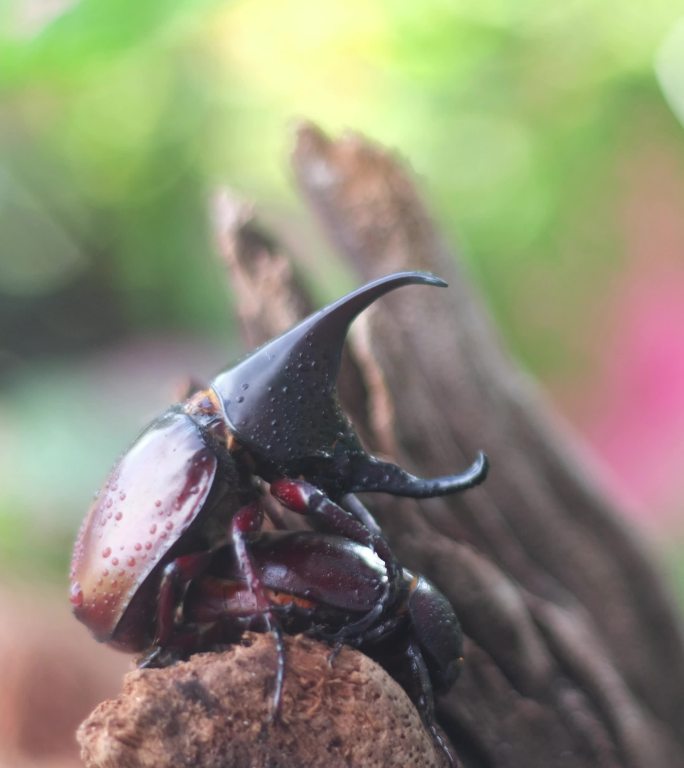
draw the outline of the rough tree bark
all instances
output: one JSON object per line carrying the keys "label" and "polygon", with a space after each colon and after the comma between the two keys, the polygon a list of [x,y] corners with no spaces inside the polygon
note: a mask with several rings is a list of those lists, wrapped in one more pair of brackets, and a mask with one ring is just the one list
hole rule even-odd
{"label": "rough tree bark", "polygon": [[[300,128],[292,161],[299,186],[339,252],[362,282],[396,270],[421,268],[448,279],[449,290],[411,288],[389,295],[366,312],[354,326],[340,386],[344,403],[368,448],[422,475],[445,474],[468,464],[481,447],[489,454],[492,470],[484,486],[458,496],[421,502],[375,495],[366,497],[403,565],[426,575],[449,597],[461,619],[466,637],[466,665],[460,680],[438,704],[438,718],[465,768],[679,768],[684,766],[684,641],[674,606],[649,557],[597,485],[575,446],[532,384],[506,356],[483,308],[426,212],[409,173],[395,156],[353,134],[332,142],[311,124]],[[284,329],[311,308],[289,259],[257,227],[248,208],[225,195],[216,208],[217,232],[250,346]],[[205,763],[195,758],[194,765],[271,765],[254,751],[245,762]],[[81,735],[86,751],[105,726],[99,721],[96,729],[84,725]],[[356,731],[354,739],[373,739],[374,725]],[[408,725],[409,738],[420,738],[421,728]],[[319,763],[333,765],[344,748]]]}

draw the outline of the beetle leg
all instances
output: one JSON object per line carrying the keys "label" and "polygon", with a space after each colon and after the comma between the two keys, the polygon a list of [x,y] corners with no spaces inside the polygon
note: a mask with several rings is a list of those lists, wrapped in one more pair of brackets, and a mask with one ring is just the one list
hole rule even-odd
{"label": "beetle leg", "polygon": [[285,670],[285,647],[282,630],[280,626],[273,617],[273,614],[269,614],[270,618],[268,619],[270,632],[275,639],[277,660],[275,685],[273,695],[273,704],[270,718],[272,722],[277,722],[280,718],[282,707],[282,700]]}
{"label": "beetle leg", "polygon": [[407,644],[406,655],[409,662],[408,667],[411,677],[411,681],[414,695],[412,698],[421,716],[435,743],[445,755],[451,768],[457,768],[458,764],[445,738],[434,719],[434,699],[432,685],[428,669],[422,654],[416,642],[412,640]]}
{"label": "beetle leg", "polygon": [[[371,530],[352,513],[335,503],[318,488],[305,481],[287,478],[282,478],[271,483],[271,494],[287,508],[300,514],[311,516],[322,521],[328,530],[371,548],[385,563],[387,579],[385,593],[374,607],[361,619],[340,629],[331,639],[340,640],[360,634],[373,625],[396,600],[404,583],[401,569],[386,540],[378,528]],[[357,506],[363,507],[360,501],[356,500]]]}
{"label": "beetle leg", "polygon": [[355,494],[349,493],[343,496],[341,500],[341,505],[350,512],[372,532],[381,535],[381,529],[379,525],[372,514],[368,509],[358,498]]}
{"label": "beetle leg", "polygon": [[150,651],[149,651],[136,661],[137,667],[141,669],[163,667],[168,666],[179,659],[175,651],[169,651],[154,645]]}
{"label": "beetle leg", "polygon": [[364,645],[368,643],[372,643],[381,642],[388,635],[394,632],[402,624],[406,622],[406,616],[393,616],[383,621],[379,624],[373,627],[359,639],[358,645]]}
{"label": "beetle leg", "polygon": [[248,536],[259,532],[263,521],[263,510],[258,502],[254,502],[243,507],[236,512],[231,520],[230,533],[238,568],[247,585],[255,596],[258,611],[265,613],[269,611],[270,605],[267,596],[248,546]]}
{"label": "beetle leg", "polygon": [[232,517],[230,533],[238,567],[249,589],[254,595],[258,614],[262,618],[264,629],[273,635],[276,647],[277,659],[276,677],[273,697],[272,720],[278,720],[281,711],[285,664],[285,648],[281,628],[274,613],[248,545],[248,536],[259,531],[263,522],[263,509],[257,501],[240,508]]}
{"label": "beetle leg", "polygon": [[185,589],[192,579],[196,578],[203,573],[212,557],[208,551],[177,557],[165,567],[159,589],[156,622],[156,636],[153,644],[160,648],[164,648],[170,640],[174,627],[176,610],[179,604],[180,593]]}
{"label": "beetle leg", "polygon": [[475,462],[463,473],[428,479],[417,477],[396,465],[381,461],[374,457],[360,453],[351,459],[345,473],[347,477],[347,490],[352,493],[362,491],[383,492],[413,498],[427,498],[445,495],[470,488],[483,482],[487,475],[489,467],[488,459],[483,452],[479,452]]}
{"label": "beetle leg", "polygon": [[407,644],[406,655],[409,662],[408,667],[410,671],[413,691],[418,709],[426,722],[431,722],[434,718],[434,707],[432,686],[426,663],[420,650],[416,642],[412,640]]}

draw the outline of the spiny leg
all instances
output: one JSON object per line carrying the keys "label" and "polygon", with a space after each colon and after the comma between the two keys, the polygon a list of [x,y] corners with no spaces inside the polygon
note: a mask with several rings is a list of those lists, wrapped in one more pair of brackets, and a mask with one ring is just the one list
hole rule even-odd
{"label": "spiny leg", "polygon": [[163,648],[170,640],[175,625],[175,613],[183,593],[190,582],[199,576],[206,570],[212,555],[208,552],[201,552],[176,558],[164,568],[159,590],[157,613],[157,627],[155,641],[155,645]]}
{"label": "spiny leg", "polygon": [[329,531],[338,534],[370,548],[384,561],[387,573],[387,584],[385,592],[376,605],[360,620],[344,627],[335,634],[333,639],[342,640],[362,633],[370,627],[382,616],[386,609],[394,603],[405,586],[400,567],[387,541],[379,530],[371,530],[353,514],[335,503],[318,488],[304,481],[286,478],[282,478],[271,483],[271,494],[287,508],[300,514],[309,515],[322,521]]}
{"label": "spiny leg", "polygon": [[285,648],[281,628],[273,611],[253,558],[249,550],[247,537],[251,534],[259,532],[263,522],[263,509],[257,501],[240,508],[232,517],[230,529],[231,537],[238,567],[248,587],[254,595],[258,614],[262,618],[265,630],[272,634],[275,641],[277,657],[276,679],[273,699],[272,720],[279,720],[282,704],[282,697],[285,669]]}
{"label": "spiny leg", "polygon": [[372,532],[381,535],[381,529],[379,525],[372,514],[368,509],[358,498],[355,494],[347,493],[341,499],[341,505],[351,513]]}
{"label": "spiny leg", "polygon": [[345,644],[355,648],[364,648],[369,645],[371,646],[378,642],[381,642],[386,636],[395,632],[400,626],[406,622],[406,616],[394,616],[383,619],[380,623],[370,627],[367,631],[363,631],[347,638],[339,632],[331,636],[327,636],[324,632],[319,631],[316,636],[335,641],[332,650],[328,657],[328,663],[331,667]]}
{"label": "spiny leg", "polygon": [[413,641],[409,641],[406,652],[413,690],[413,699],[420,714],[435,743],[444,754],[451,768],[458,768],[458,762],[451,750],[441,730],[435,722],[434,709],[434,697],[429,672],[422,654],[417,644]]}
{"label": "spiny leg", "polygon": [[137,662],[140,668],[164,666],[193,651],[195,646],[191,634],[183,635],[177,633],[176,612],[182,604],[186,590],[190,583],[204,573],[211,559],[210,552],[200,552],[179,557],[167,564],[163,571],[158,592],[157,607],[155,618],[155,636],[151,649]]}

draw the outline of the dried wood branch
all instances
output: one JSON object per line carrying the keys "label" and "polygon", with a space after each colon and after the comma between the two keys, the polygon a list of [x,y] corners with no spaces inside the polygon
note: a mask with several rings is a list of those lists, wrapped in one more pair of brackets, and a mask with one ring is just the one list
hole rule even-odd
{"label": "dried wood branch", "polygon": [[276,650],[270,635],[247,635],[244,642],[223,653],[199,654],[170,668],[129,672],[120,698],[102,703],[78,729],[86,765],[101,768],[251,768],[255,766],[333,768],[357,765],[366,768],[405,767],[442,768],[444,762],[404,691],[379,666],[360,653],[344,649],[331,666],[328,662],[330,650],[327,646],[302,637],[286,638],[288,666],[282,718],[273,722],[270,717]]}
{"label": "dried wood branch", "polygon": [[[340,252],[364,280],[398,269],[417,267],[435,271],[449,281],[450,289],[437,296],[417,291],[390,298],[373,309],[359,354],[360,370],[377,385],[368,391],[367,414],[375,413],[377,400],[392,412],[385,433],[369,418],[367,439],[372,449],[391,447],[394,460],[426,473],[447,472],[459,455],[468,460],[481,445],[489,452],[493,469],[485,486],[462,496],[398,508],[392,499],[373,507],[402,561],[430,577],[450,597],[481,654],[471,654],[464,679],[441,705],[441,716],[456,744],[471,744],[487,765],[576,765],[681,766],[684,710],[684,643],[673,603],[652,562],[595,482],[573,442],[551,414],[541,396],[504,353],[481,302],[447,250],[401,161],[354,134],[332,142],[313,126],[302,127],[293,159],[298,182]],[[482,653],[501,676],[488,697],[474,681]],[[481,720],[499,713],[500,731],[485,738]],[[521,697],[513,708],[501,704],[514,693]],[[533,738],[544,719],[543,739]],[[529,714],[540,709],[531,726]]]}
{"label": "dried wood branch", "polygon": [[[468,465],[480,447],[488,452],[493,469],[485,485],[460,496],[421,502],[373,495],[366,498],[402,563],[434,581],[456,608],[466,633],[466,664],[461,679],[439,703],[438,718],[466,768],[681,768],[684,764],[684,641],[676,609],[648,554],[599,487],[574,440],[558,422],[532,383],[505,354],[484,308],[427,213],[409,172],[397,157],[353,134],[332,142],[311,124],[301,127],[292,161],[298,183],[336,248],[362,281],[401,269],[430,269],[449,281],[448,291],[414,287],[386,296],[356,322],[341,382],[342,400],[369,449],[425,476],[448,473]],[[218,199],[215,214],[219,248],[227,264],[250,346],[276,334],[312,308],[285,253],[255,225],[251,211],[227,194]],[[249,765],[267,765],[256,750]],[[264,714],[256,705],[249,722]],[[242,764],[197,762],[196,766]],[[294,693],[293,712],[301,711]]]}

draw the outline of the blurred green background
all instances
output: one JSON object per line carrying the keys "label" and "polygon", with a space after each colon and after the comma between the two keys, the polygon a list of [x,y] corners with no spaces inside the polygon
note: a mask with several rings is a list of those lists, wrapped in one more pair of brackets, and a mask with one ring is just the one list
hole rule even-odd
{"label": "blurred green background", "polygon": [[[291,247],[318,248],[321,239],[293,193],[287,162],[293,119],[305,115],[333,134],[350,127],[402,152],[419,176],[429,204],[478,283],[512,352],[542,383],[603,464],[607,480],[683,582],[684,474],[684,127],[684,11],[676,0],[616,5],[604,1],[389,0],[254,0],[250,2],[102,0],[11,0],[0,7],[0,572],[23,579],[48,578],[64,585],[71,540],[92,495],[118,454],[143,424],[173,398],[173,388],[187,375],[210,376],[239,350],[219,267],[213,252],[207,211],[212,189],[224,182],[256,202]],[[341,269],[324,248],[309,264],[324,300],[339,291],[324,280]]]}

